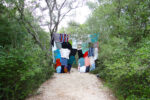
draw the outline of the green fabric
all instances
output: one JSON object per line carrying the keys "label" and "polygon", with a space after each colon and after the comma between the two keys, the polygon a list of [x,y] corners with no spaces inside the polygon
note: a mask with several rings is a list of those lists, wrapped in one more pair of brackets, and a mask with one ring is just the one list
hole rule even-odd
{"label": "green fabric", "polygon": [[72,40],[67,41],[72,45]]}
{"label": "green fabric", "polygon": [[82,43],[82,52],[83,54],[87,51],[89,50],[88,45],[88,43]]}
{"label": "green fabric", "polygon": [[68,64],[72,65],[75,60],[75,56],[70,56],[69,61],[68,59]]}

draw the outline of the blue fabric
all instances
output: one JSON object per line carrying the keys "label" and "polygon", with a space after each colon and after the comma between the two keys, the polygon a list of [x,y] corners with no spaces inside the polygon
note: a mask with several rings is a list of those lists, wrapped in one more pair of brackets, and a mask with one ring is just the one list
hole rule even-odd
{"label": "blue fabric", "polygon": [[95,69],[95,64],[92,64],[90,68],[90,72],[91,71]]}
{"label": "blue fabric", "polygon": [[90,66],[87,66],[86,68],[86,72],[89,72],[90,70]]}
{"label": "blue fabric", "polygon": [[64,58],[61,58],[61,65],[66,66],[67,66],[68,62],[68,59]]}
{"label": "blue fabric", "polygon": [[93,56],[94,56],[94,48],[89,48],[88,55],[88,57]]}
{"label": "blue fabric", "polygon": [[68,70],[68,72],[70,72],[72,65],[68,64],[67,68]]}
{"label": "blue fabric", "polygon": [[60,42],[56,42],[56,45],[57,49],[61,49],[62,48],[62,44]]}
{"label": "blue fabric", "polygon": [[94,43],[98,41],[99,34],[95,33],[93,34],[91,34],[90,37],[92,43]]}
{"label": "blue fabric", "polygon": [[85,61],[83,57],[79,59],[78,62],[80,64],[80,68],[81,67],[85,65]]}
{"label": "blue fabric", "polygon": [[60,59],[61,62],[61,57],[60,50],[58,49],[54,51],[54,55],[55,61],[56,63],[56,59]]}
{"label": "blue fabric", "polygon": [[58,73],[61,73],[61,66],[58,66],[56,69],[57,74]]}

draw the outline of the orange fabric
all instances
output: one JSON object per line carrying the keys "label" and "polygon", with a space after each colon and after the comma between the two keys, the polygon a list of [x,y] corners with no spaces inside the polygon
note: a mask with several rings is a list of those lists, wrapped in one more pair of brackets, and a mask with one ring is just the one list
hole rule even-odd
{"label": "orange fabric", "polygon": [[67,73],[68,72],[67,67],[64,67],[64,72]]}
{"label": "orange fabric", "polygon": [[85,57],[84,60],[85,58],[85,65],[86,67],[90,66],[90,61],[89,57]]}

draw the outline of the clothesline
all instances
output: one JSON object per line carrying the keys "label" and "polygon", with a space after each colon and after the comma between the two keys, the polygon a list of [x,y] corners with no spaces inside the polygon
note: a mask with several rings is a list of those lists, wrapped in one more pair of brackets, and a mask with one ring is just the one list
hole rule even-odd
{"label": "clothesline", "polygon": [[[55,64],[55,68],[57,73],[59,73],[70,72],[73,62],[74,64],[75,58],[76,53],[78,53],[78,59],[79,57],[78,64],[78,68],[80,72],[88,72],[95,69],[95,61],[98,57],[98,40],[99,34],[95,33],[94,34],[90,34],[83,36],[82,36],[75,34],[65,34],[59,33],[61,34],[55,33],[52,36],[51,45],[52,43],[53,64],[54,63]],[[83,40],[84,39],[86,40]]]}
{"label": "clothesline", "polygon": [[[69,39],[74,39],[75,37],[76,40],[85,42],[89,41],[90,36],[94,34],[73,34],[59,33],[54,33],[55,37],[57,37],[56,34],[58,35],[65,34],[69,36]],[[100,33],[94,33],[97,38],[100,36]],[[57,43],[57,39],[55,39],[56,41]],[[96,38],[95,37],[95,39],[96,39]]]}

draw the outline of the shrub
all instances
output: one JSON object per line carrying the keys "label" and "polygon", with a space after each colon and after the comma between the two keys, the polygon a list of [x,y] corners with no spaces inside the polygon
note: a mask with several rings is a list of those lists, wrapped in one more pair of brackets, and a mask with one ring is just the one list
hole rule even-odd
{"label": "shrub", "polygon": [[[124,47],[121,51],[121,49],[116,51],[117,48],[118,50],[118,45],[114,45],[115,50],[109,51],[107,54],[107,51],[100,52],[100,58],[99,64],[94,73],[97,74],[98,72],[100,76],[103,80],[104,78],[107,84],[108,83],[114,91],[120,100],[149,100],[150,98],[150,55],[150,44],[149,39],[150,37],[148,37],[144,39],[139,43],[138,42],[138,47],[130,47],[126,48]],[[101,53],[103,53],[107,55],[103,56],[102,57]],[[111,53],[112,51],[111,55],[110,57],[110,51]],[[101,47],[104,48],[106,47]],[[109,56],[105,56],[108,55],[109,55]]]}
{"label": "shrub", "polygon": [[1,49],[0,54],[1,55],[0,58],[0,99],[3,100],[21,100],[25,98],[41,85],[41,83],[51,77],[54,71],[52,67],[50,65],[49,67],[48,61],[43,57],[45,57],[43,52],[39,49],[31,48],[33,49],[27,49],[26,51],[23,49],[11,49],[11,50],[7,52]]}

